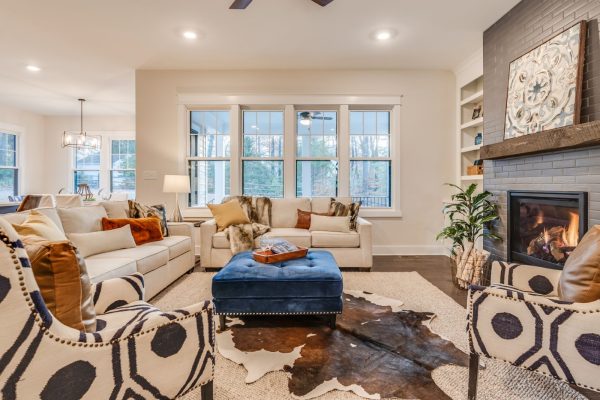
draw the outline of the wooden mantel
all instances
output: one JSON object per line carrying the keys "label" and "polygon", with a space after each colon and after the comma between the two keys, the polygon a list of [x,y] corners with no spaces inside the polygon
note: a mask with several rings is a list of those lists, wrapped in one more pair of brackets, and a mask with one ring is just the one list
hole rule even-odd
{"label": "wooden mantel", "polygon": [[496,144],[486,145],[481,148],[481,159],[488,160],[493,160],[519,156],[523,156],[544,153],[595,146],[600,146],[600,121],[592,122],[554,129],[546,131],[505,140]]}

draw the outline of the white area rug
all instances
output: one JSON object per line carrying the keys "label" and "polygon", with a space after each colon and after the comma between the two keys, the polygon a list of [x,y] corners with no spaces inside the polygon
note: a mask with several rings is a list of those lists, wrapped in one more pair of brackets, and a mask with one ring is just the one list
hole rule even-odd
{"label": "white area rug", "polygon": [[[464,308],[415,272],[373,272],[369,273],[353,272],[345,272],[344,277],[344,289],[367,291],[402,301],[405,308],[416,311],[433,312],[438,316],[432,321],[431,327],[434,332],[451,341],[459,348],[467,352],[466,313]],[[480,371],[478,400],[585,400],[583,396],[565,384],[540,375],[492,360],[485,360],[486,368]],[[289,393],[287,385],[287,375],[283,372],[271,372],[252,384],[245,384],[247,372],[243,367],[222,357],[217,351],[215,377],[215,400],[280,400],[293,399]],[[166,310],[178,308],[206,299],[211,299],[211,273],[194,273],[183,277],[154,299],[152,303]],[[439,368],[433,372],[433,378],[438,386],[452,398],[458,400],[466,399],[468,372],[464,367],[447,366]],[[358,400],[363,399],[353,393],[333,391],[318,398],[325,400]],[[186,400],[199,399],[199,390],[185,396]]]}

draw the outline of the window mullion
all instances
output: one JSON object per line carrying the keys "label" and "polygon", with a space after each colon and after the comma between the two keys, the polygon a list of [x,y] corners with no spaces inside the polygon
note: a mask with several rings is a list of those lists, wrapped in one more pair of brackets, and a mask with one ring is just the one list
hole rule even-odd
{"label": "window mullion", "polygon": [[230,195],[238,195],[242,193],[242,172],[241,157],[243,149],[242,143],[243,127],[241,119],[241,110],[239,105],[232,105],[230,109]]}
{"label": "window mullion", "polygon": [[350,180],[350,165],[349,161],[350,153],[350,146],[349,123],[350,117],[348,105],[341,105],[339,110],[340,114],[338,120],[338,181],[338,196],[343,197],[350,197],[350,191],[349,186]]}

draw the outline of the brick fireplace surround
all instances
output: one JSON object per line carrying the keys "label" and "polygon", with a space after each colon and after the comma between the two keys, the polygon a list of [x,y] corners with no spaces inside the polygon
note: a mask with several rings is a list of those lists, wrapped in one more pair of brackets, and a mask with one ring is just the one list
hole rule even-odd
{"label": "brick fireplace surround", "polygon": [[[599,1],[577,0],[523,0],[484,33],[484,89],[485,93],[484,116],[484,145],[501,142],[503,138],[509,63],[513,60],[579,21],[588,20],[588,28],[583,83],[581,118],[582,123],[600,120],[600,37],[598,26],[600,15],[600,5]],[[581,191],[589,192],[589,227],[600,223],[600,146],[581,149],[484,162],[484,188],[493,193],[499,205],[500,220],[494,228],[501,237],[506,238],[507,216],[507,190]],[[507,260],[507,240],[501,242],[485,239],[484,248],[492,253],[492,259]]]}

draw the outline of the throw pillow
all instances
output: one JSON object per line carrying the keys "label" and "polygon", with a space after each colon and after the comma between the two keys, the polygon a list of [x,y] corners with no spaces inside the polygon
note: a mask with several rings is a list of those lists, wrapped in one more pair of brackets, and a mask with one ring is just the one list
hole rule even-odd
{"label": "throw pillow", "polygon": [[560,277],[558,291],[560,299],[565,301],[586,303],[600,300],[600,225],[596,225],[589,230],[584,236],[578,245],[568,258],[566,262]]}
{"label": "throw pillow", "polygon": [[329,216],[311,215],[311,224],[309,229],[312,233],[312,231],[320,231],[333,232],[350,233],[350,226],[351,216]]}
{"label": "throw pillow", "polygon": [[218,231],[222,231],[231,225],[244,224],[249,224],[250,220],[242,208],[237,200],[233,200],[219,205],[209,204],[207,205],[216,221],[218,229]]}
{"label": "throw pillow", "polygon": [[101,219],[107,216],[105,209],[101,206],[83,206],[85,207],[67,208],[59,208],[57,211],[61,220],[64,230],[67,235],[73,233],[83,233],[101,231]]}
{"label": "throw pillow", "polygon": [[79,251],[83,257],[87,257],[93,255],[123,249],[137,247],[132,234],[130,226],[127,225],[120,228],[111,230],[86,233],[78,233],[68,234],[67,236]]}
{"label": "throw pillow", "polygon": [[132,200],[128,200],[129,208],[129,218],[141,218],[156,217],[161,220],[161,224],[162,234],[164,238],[169,236],[167,215],[166,214],[166,207],[162,204],[150,206],[147,206],[140,203]]}
{"label": "throw pillow", "polygon": [[357,224],[356,222],[358,218],[361,202],[354,202],[346,205],[332,198],[329,211],[329,215],[336,216],[350,216],[350,229],[357,230]]}
{"label": "throw pillow", "polygon": [[103,218],[102,221],[103,230],[106,231],[124,227],[129,225],[135,242],[138,246],[143,244],[162,240],[163,238],[160,219],[153,217],[148,218],[133,218],[115,219]]}
{"label": "throw pillow", "polygon": [[32,243],[25,243],[25,248],[29,256],[33,273],[45,303],[51,313],[65,325],[78,330],[88,332],[96,332],[96,316],[93,302],[92,287],[83,258],[79,256],[72,244],[67,241],[52,242],[48,241],[42,242],[36,241]]}
{"label": "throw pillow", "polygon": [[106,211],[108,218],[129,218],[129,206],[128,201],[106,201],[99,204],[104,207]]}
{"label": "throw pillow", "polygon": [[22,224],[12,224],[15,229],[21,238],[30,237],[38,237],[36,238],[52,241],[62,241],[67,240],[66,236],[54,222],[47,216],[33,209]]}
{"label": "throw pillow", "polygon": [[311,215],[315,215],[326,216],[329,214],[325,213],[317,213],[305,211],[298,209],[297,210],[297,222],[295,228],[298,229],[309,229],[311,225]]}

